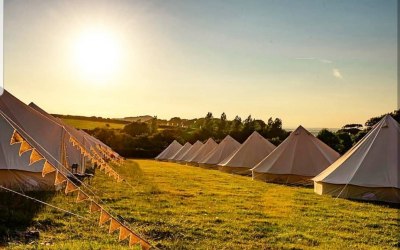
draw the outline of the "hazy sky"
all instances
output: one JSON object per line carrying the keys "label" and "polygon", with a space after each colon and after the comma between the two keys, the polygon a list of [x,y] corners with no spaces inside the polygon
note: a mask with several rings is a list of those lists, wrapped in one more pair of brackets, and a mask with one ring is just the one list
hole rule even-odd
{"label": "hazy sky", "polygon": [[[203,117],[209,111],[218,116],[225,111],[231,120],[236,114],[244,118],[248,115],[265,120],[270,116],[282,118],[285,127],[294,127],[301,124],[307,127],[338,127],[351,122],[363,123],[370,117],[392,111],[397,107],[397,6],[395,0],[315,1],[282,0],[270,1],[165,1],[83,1],[5,0],[4,40],[5,88],[28,104],[31,100],[51,113],[116,117],[143,115],[156,115],[160,118],[182,117],[186,118]],[[104,34],[105,53],[97,53],[96,49],[103,48],[94,41],[84,38],[93,33]]]}

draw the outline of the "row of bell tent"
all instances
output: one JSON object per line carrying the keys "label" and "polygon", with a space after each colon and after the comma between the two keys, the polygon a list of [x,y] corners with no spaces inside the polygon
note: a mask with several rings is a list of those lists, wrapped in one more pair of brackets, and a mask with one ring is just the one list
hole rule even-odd
{"label": "row of bell tent", "polygon": [[[110,161],[112,159],[119,162],[122,158],[108,146],[83,131],[74,128],[66,124],[60,119],[54,117],[43,110],[33,103],[27,105],[15,97],[5,90],[0,99],[0,186],[11,189],[21,191],[28,191],[51,190],[55,189],[54,182],[55,176],[58,171],[65,175],[78,174],[84,175],[87,167],[94,165],[87,158],[100,157],[104,160]],[[56,168],[57,172],[45,174],[46,168],[51,168]]]}
{"label": "row of bell tent", "polygon": [[326,194],[342,198],[400,203],[400,181],[399,177],[400,167],[399,145],[400,135],[400,124],[390,116],[386,115],[356,144],[342,156],[334,150],[314,136],[304,128],[300,126],[295,130],[277,147],[254,131],[242,145],[228,135],[218,144],[211,138],[204,143],[198,141],[194,144],[187,143],[183,146],[175,140],[159,155],[154,159],[220,170],[225,172],[246,175],[252,175],[253,179],[269,182],[285,184],[299,184],[303,185],[314,184],[314,191],[318,194]]}

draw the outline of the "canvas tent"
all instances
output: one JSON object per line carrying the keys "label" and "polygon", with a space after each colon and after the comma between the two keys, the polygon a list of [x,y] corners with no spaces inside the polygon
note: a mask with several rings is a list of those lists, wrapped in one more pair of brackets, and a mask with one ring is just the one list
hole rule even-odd
{"label": "canvas tent", "polygon": [[[64,123],[62,120],[55,117],[51,115],[35,104],[35,103],[31,102],[28,107],[30,107],[41,114],[48,119],[58,124],[62,127],[71,135],[89,152],[90,152],[90,146],[85,140],[80,131]],[[79,167],[78,172],[82,173],[85,171],[87,163],[85,160],[85,156],[70,143],[68,143],[70,142],[66,143],[66,147],[69,157],[69,164],[75,163],[79,165]]]}
{"label": "canvas tent", "polygon": [[400,203],[400,153],[399,149],[400,135],[400,127],[397,121],[393,119],[390,115],[386,115],[376,124],[368,134],[339,159],[313,179],[315,192],[319,194],[328,194],[336,197],[356,199],[382,201]]}
{"label": "canvas tent", "polygon": [[175,159],[176,161],[182,163],[186,163],[188,159],[190,159],[203,145],[203,143],[199,141],[196,141],[186,153]]}
{"label": "canvas tent", "polygon": [[218,168],[217,165],[218,164],[230,155],[236,150],[240,147],[240,143],[238,142],[230,136],[228,134],[221,142],[218,146],[207,155],[204,159],[199,162],[199,166],[216,169]]}
{"label": "canvas tent", "polygon": [[291,133],[288,138],[284,141],[272,152],[252,169],[252,175],[254,179],[271,182],[294,184],[311,184],[310,179],[314,177],[323,171],[332,163],[339,158],[339,154],[310,133],[306,129],[301,126]]}
{"label": "canvas tent", "polygon": [[185,161],[190,165],[198,166],[198,163],[206,157],[209,153],[215,149],[218,145],[212,138],[209,138],[198,150],[189,156],[187,158],[185,155],[184,161]]}
{"label": "canvas tent", "polygon": [[[35,151],[50,164],[63,173],[69,172],[64,166],[71,166],[67,164],[80,155],[78,150],[68,147],[70,135],[63,127],[23,103],[5,90],[3,94],[0,98],[1,130],[1,138],[0,142],[2,151],[0,156],[2,163],[0,167],[0,183],[7,187],[25,190],[41,190],[54,187],[53,183],[47,182],[46,178],[42,178],[41,174],[44,164],[44,160],[39,160],[30,166],[26,164],[26,160],[33,156]],[[11,138],[15,136],[20,137],[24,139],[24,143],[12,143]],[[24,146],[32,148],[21,154],[21,159],[17,150],[24,148]]]}
{"label": "canvas tent", "polygon": [[219,166],[219,170],[226,172],[246,175],[251,174],[250,169],[254,167],[258,163],[272,152],[276,147],[266,139],[257,132],[255,130],[247,139],[234,153],[218,164]]}
{"label": "canvas tent", "polygon": [[169,161],[175,162],[177,158],[179,158],[187,152],[192,146],[192,144],[188,142],[186,142],[181,149],[177,151],[174,155],[168,158],[168,162]]}
{"label": "canvas tent", "polygon": [[[42,170],[44,163],[43,159],[30,165],[30,160],[31,152],[26,152],[20,155],[19,156],[20,144],[16,144],[10,145],[11,139],[15,130],[5,117],[0,114],[0,185],[10,189],[26,191],[50,190],[54,189],[54,172],[43,177],[42,176]],[[43,152],[39,149],[41,154]]]}
{"label": "canvas tent", "polygon": [[82,146],[89,152],[92,150],[96,150],[97,153],[101,155],[103,159],[121,160],[121,157],[109,147],[105,144],[99,140],[88,134],[82,130],[78,130],[75,128],[67,124],[60,119],[55,117],[48,113],[37,105],[32,102],[28,105],[30,107],[43,115],[49,119],[57,123],[61,126],[63,126],[65,130],[75,138],[79,143]]}
{"label": "canvas tent", "polygon": [[175,140],[169,145],[169,146],[156,157],[154,158],[157,160],[167,160],[167,159],[175,154],[180,150],[183,146]]}

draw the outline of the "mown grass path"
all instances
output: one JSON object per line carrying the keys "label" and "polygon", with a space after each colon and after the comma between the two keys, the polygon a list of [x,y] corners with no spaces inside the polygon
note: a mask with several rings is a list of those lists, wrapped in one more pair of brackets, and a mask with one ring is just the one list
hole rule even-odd
{"label": "mown grass path", "polygon": [[[399,219],[399,209],[390,206],[351,201],[316,195],[312,189],[271,184],[254,181],[250,178],[223,173],[218,171],[149,160],[128,160],[126,166],[116,168],[130,184],[116,183],[101,173],[97,173],[91,184],[98,194],[116,214],[121,215],[136,229],[147,237],[154,245],[164,249],[351,249],[395,249],[400,245]],[[74,197],[59,194],[52,199],[51,203],[71,210],[87,217],[89,221],[84,221],[47,208],[37,215],[34,221],[43,226],[41,240],[31,247],[62,249],[125,249],[127,245],[116,242],[117,235],[107,235],[105,228],[97,228],[95,215],[88,214],[86,206],[74,204]],[[9,247],[26,250],[27,245],[16,244]]]}

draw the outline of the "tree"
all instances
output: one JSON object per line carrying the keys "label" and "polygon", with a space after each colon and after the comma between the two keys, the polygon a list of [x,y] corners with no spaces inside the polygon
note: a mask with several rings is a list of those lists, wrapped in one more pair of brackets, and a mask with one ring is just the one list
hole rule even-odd
{"label": "tree", "polygon": [[241,134],[242,125],[242,121],[240,117],[236,115],[234,119],[231,124],[229,134],[235,139],[239,141],[240,141],[242,137]]}
{"label": "tree", "polygon": [[360,132],[363,126],[360,124],[346,124],[346,125],[342,127],[342,129],[338,130],[341,132],[348,133],[352,135],[355,135]]}
{"label": "tree", "polygon": [[141,135],[149,134],[150,130],[147,124],[146,123],[138,122],[132,122],[124,127],[122,131],[134,137]]}
{"label": "tree", "polygon": [[366,130],[362,130],[352,137],[353,145],[355,144],[363,138],[369,131],[368,129],[364,129]]}
{"label": "tree", "polygon": [[340,148],[341,150],[341,145],[340,140],[335,133],[332,132],[327,129],[323,129],[318,133],[317,138],[319,139],[329,146],[335,150],[339,152]]}
{"label": "tree", "polygon": [[207,130],[208,132],[212,133],[213,129],[213,116],[211,112],[208,112],[204,120],[203,129]]}
{"label": "tree", "polygon": [[240,117],[238,116],[236,116],[232,122],[232,126],[231,131],[237,132],[240,131],[241,125],[242,125],[242,121]]}
{"label": "tree", "polygon": [[336,134],[340,141],[340,148],[338,150],[339,153],[342,154],[346,153],[351,147],[352,147],[353,143],[352,139],[349,133],[339,132],[336,133]]}
{"label": "tree", "polygon": [[[365,126],[370,127],[374,126],[377,123],[387,114],[377,117],[374,117],[369,119],[365,124]],[[389,114],[398,122],[400,122],[400,109],[399,109],[389,113],[388,114]]]}
{"label": "tree", "polygon": [[222,139],[225,134],[226,134],[227,120],[226,114],[223,112],[221,115],[218,125],[218,128],[217,135],[219,139]]}
{"label": "tree", "polygon": [[275,118],[275,120],[271,119],[273,118],[271,116],[268,120],[268,121],[263,132],[263,133],[265,136],[265,137],[270,139],[278,137],[279,139],[283,141],[288,135],[288,132],[282,129],[282,120],[279,118]]}
{"label": "tree", "polygon": [[251,135],[251,133],[255,131],[254,119],[253,119],[250,114],[244,121],[243,124],[243,128],[241,136],[240,141],[244,141],[247,137]]}
{"label": "tree", "polygon": [[254,123],[254,127],[255,131],[256,131],[260,132],[264,130],[266,126],[266,123],[262,120],[258,119],[253,121]]}
{"label": "tree", "polygon": [[172,126],[180,126],[182,122],[182,119],[179,117],[174,117],[169,120],[171,121],[169,121]]}
{"label": "tree", "polygon": [[153,134],[157,132],[158,128],[158,123],[157,116],[156,117],[155,115],[151,121],[151,134]]}

